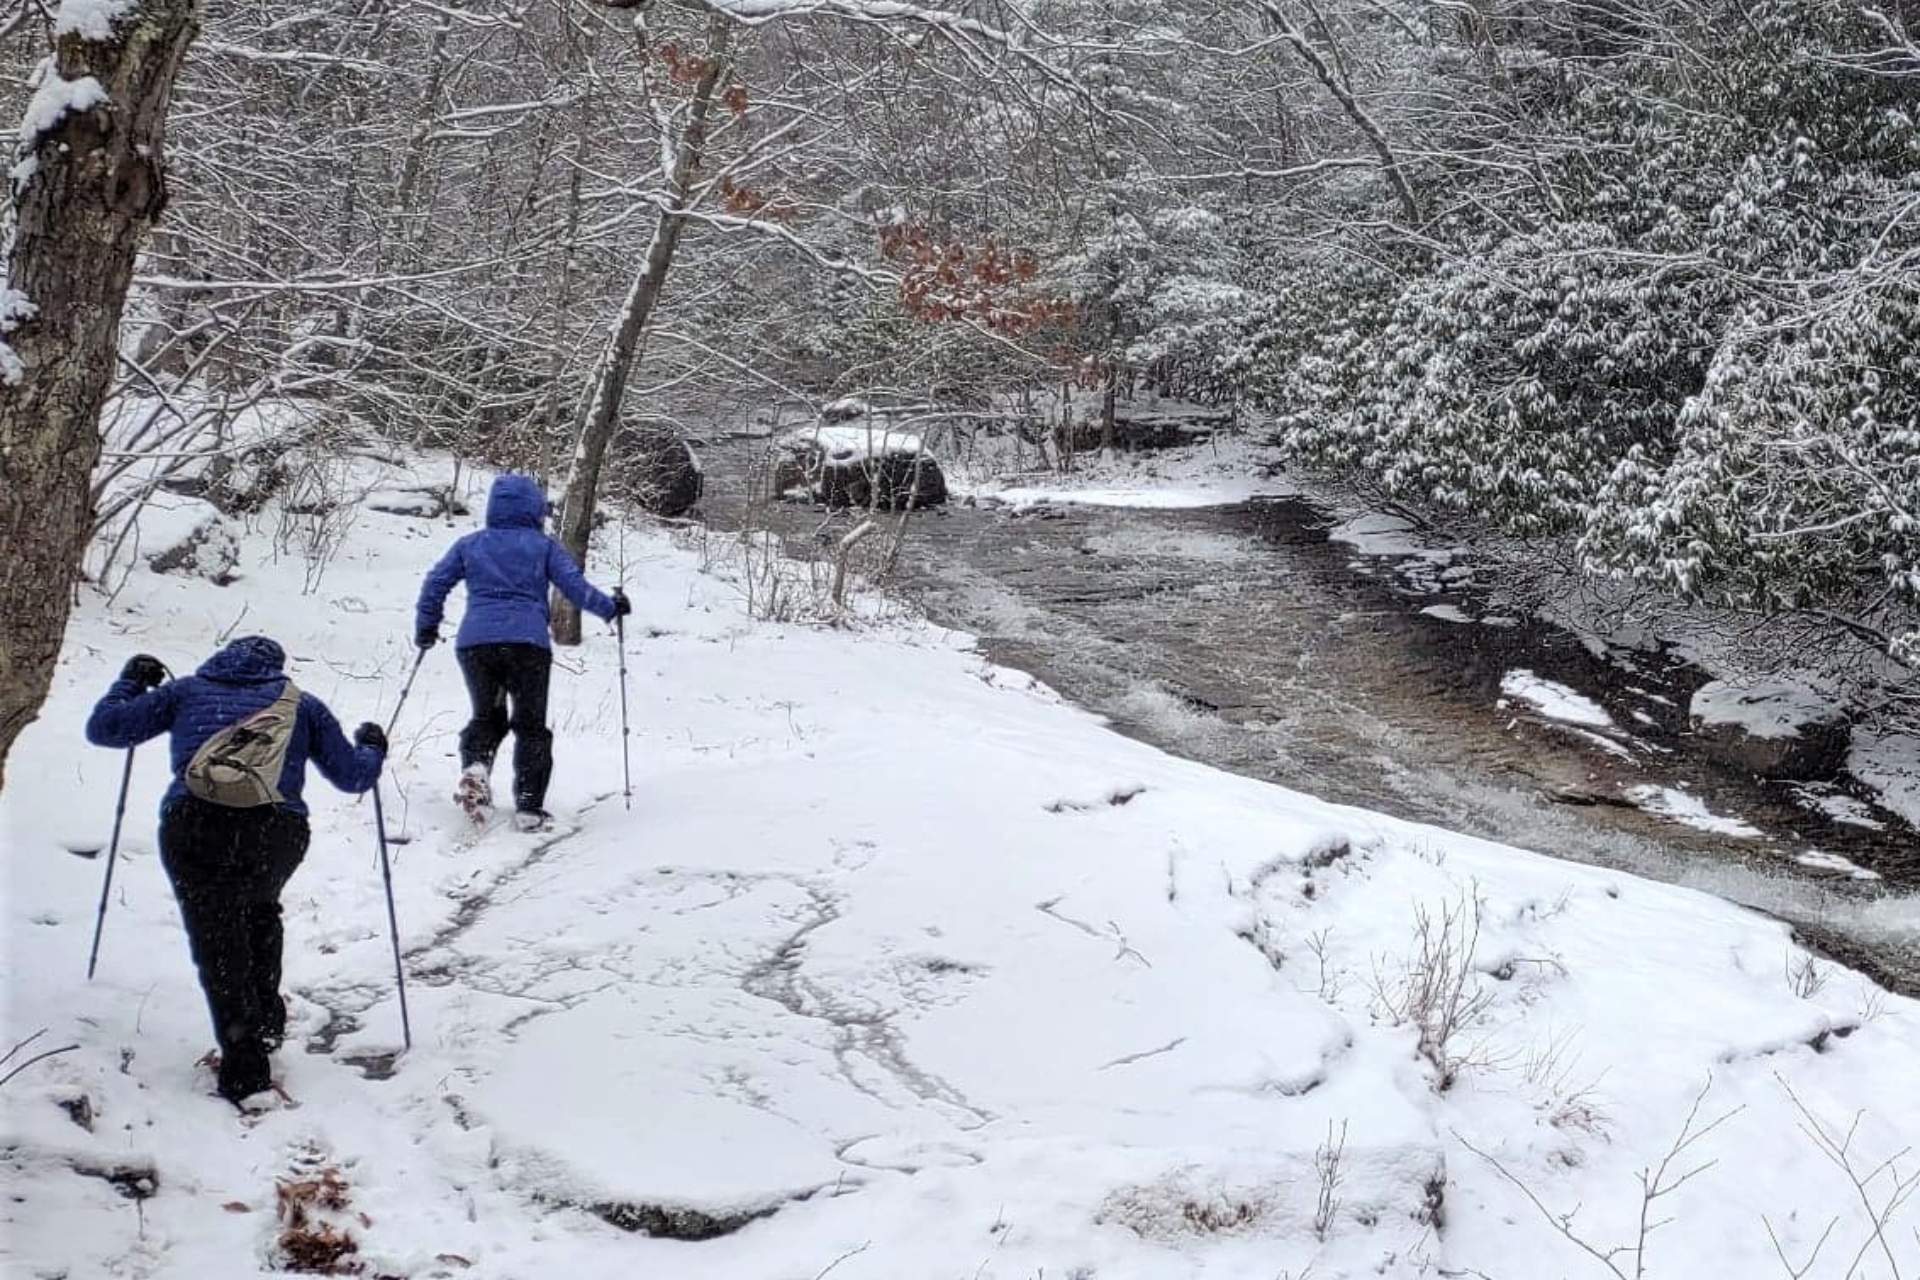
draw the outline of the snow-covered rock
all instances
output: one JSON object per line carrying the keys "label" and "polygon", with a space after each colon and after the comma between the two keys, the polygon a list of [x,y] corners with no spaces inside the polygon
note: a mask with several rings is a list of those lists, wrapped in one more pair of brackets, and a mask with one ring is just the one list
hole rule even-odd
{"label": "snow-covered rock", "polygon": [[1766,778],[1821,779],[1831,777],[1842,767],[1850,744],[1851,725],[1845,710],[1831,697],[1807,686],[1779,680],[1735,682],[1716,680],[1700,687],[1689,704],[1691,725],[1712,757]]}
{"label": "snow-covered rock", "polygon": [[364,504],[370,509],[381,513],[431,519],[452,515],[468,515],[468,507],[448,486],[418,485],[401,487],[377,489],[368,494]]}
{"label": "snow-covered rock", "polygon": [[633,501],[653,515],[672,518],[682,516],[695,507],[704,493],[704,473],[699,457],[688,442],[669,427],[648,425],[626,427],[616,436],[609,454],[614,474],[613,496]]}
{"label": "snow-covered rock", "polygon": [[858,425],[807,427],[785,434],[775,445],[773,485],[776,494],[804,487],[815,500],[834,507],[922,508],[946,503],[949,494],[943,470],[916,434],[869,421]]}
{"label": "snow-covered rock", "polygon": [[1874,790],[1878,803],[1920,827],[1920,731],[1905,725],[1888,723],[1880,726],[1860,725],[1854,732],[1846,766],[1851,775]]}
{"label": "snow-covered rock", "polygon": [[1629,801],[1646,811],[1697,829],[1741,839],[1761,839],[1764,833],[1744,821],[1714,813],[1700,798],[1675,788],[1648,784],[1629,788],[1625,794]]}
{"label": "snow-covered rock", "polygon": [[1539,676],[1530,670],[1522,668],[1507,672],[1502,681],[1502,690],[1508,697],[1523,702],[1548,719],[1605,729],[1616,727],[1612,719],[1601,705],[1565,685]]}
{"label": "snow-covered rock", "polygon": [[240,558],[240,542],[218,509],[204,500],[190,499],[182,502],[152,503],[139,516],[142,545],[153,548],[145,553],[146,565],[156,573],[194,576],[222,586],[232,583]]}

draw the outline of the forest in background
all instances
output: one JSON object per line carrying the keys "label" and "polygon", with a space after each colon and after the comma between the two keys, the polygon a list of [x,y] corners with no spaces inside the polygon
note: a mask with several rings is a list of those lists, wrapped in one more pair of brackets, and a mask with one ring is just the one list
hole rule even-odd
{"label": "forest in background", "polygon": [[[982,0],[936,9],[871,0],[483,0],[214,0],[184,60],[170,106],[168,208],[141,252],[125,315],[105,470],[153,476],[244,445],[232,429],[255,406],[294,406],[309,432],[352,418],[392,437],[576,481],[581,440],[627,427],[725,423],[771,401],[895,395],[975,408],[1065,386],[1092,417],[1139,388],[1234,406],[1294,461],[1379,499],[1509,536],[1590,573],[1797,624],[1796,636],[1845,639],[1862,653],[1920,666],[1920,414],[1915,218],[1920,209],[1920,4],[1792,0]],[[0,111],[25,121],[12,180],[16,198],[35,178],[37,65],[55,37],[55,6],[24,0],[0,21]]]}

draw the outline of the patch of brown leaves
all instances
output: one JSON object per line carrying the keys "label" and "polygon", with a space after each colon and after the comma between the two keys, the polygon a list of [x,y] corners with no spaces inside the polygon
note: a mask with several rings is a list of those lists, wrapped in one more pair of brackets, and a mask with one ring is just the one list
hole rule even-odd
{"label": "patch of brown leaves", "polygon": [[[290,1272],[333,1276],[362,1274],[365,1266],[356,1256],[360,1245],[347,1229],[321,1216],[350,1210],[350,1190],[337,1166],[327,1165],[312,1173],[276,1180],[276,1212],[281,1228],[277,1243],[281,1269]],[[369,1220],[359,1215],[364,1226]]]}

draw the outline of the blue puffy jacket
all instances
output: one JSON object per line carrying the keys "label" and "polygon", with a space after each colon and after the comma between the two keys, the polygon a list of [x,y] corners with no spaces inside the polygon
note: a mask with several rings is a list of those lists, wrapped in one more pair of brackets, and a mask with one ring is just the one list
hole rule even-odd
{"label": "blue puffy jacket", "polygon": [[[209,737],[267,707],[281,695],[285,682],[283,649],[271,639],[255,636],[235,640],[204,663],[194,674],[148,691],[132,680],[118,679],[95,707],[86,725],[87,740],[101,747],[130,747],[168,731],[174,782],[162,800],[162,809],[176,797],[188,795],[181,777],[194,754]],[[384,753],[372,747],[356,747],[347,740],[332,712],[316,696],[302,691],[294,733],[279,783],[283,809],[303,815],[307,811],[301,797],[309,757],[328,780],[343,791],[358,793],[370,789],[380,775]]]}
{"label": "blue puffy jacket", "polygon": [[444,603],[456,582],[466,581],[468,602],[457,640],[458,649],[493,644],[523,644],[549,647],[548,585],[556,586],[576,607],[610,621],[614,614],[614,601],[589,584],[567,551],[543,531],[547,503],[535,481],[526,475],[508,474],[495,478],[486,508],[486,528],[461,537],[425,578],[417,605],[416,634],[437,629],[442,620]]}

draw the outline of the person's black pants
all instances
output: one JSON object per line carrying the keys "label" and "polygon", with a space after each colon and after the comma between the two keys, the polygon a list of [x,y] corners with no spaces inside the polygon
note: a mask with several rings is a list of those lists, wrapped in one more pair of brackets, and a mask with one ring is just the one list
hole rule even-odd
{"label": "person's black pants", "polygon": [[305,817],[273,805],[232,809],[185,795],[168,802],[161,814],[160,853],[175,893],[220,1050],[219,1091],[234,1101],[267,1088],[271,1082],[268,1054],[284,1038],[287,1010],[280,991],[284,934],[279,895],[306,853],[311,833]]}
{"label": "person's black pants", "polygon": [[552,735],[545,724],[552,654],[543,646],[524,644],[494,644],[461,648],[457,654],[472,704],[473,717],[460,736],[461,767],[479,763],[491,768],[496,751],[510,728],[515,737],[513,795],[517,810],[542,810],[552,771]]}

